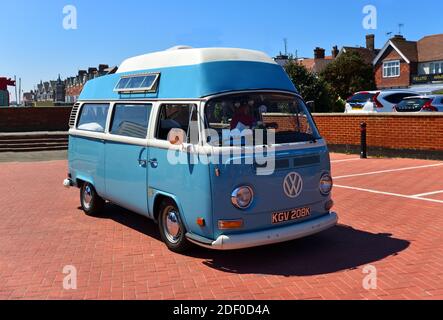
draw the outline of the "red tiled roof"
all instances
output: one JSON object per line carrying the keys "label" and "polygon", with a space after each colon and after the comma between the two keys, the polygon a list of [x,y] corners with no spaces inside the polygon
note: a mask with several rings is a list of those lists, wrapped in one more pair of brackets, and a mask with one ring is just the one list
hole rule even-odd
{"label": "red tiled roof", "polygon": [[363,47],[343,47],[343,50],[346,52],[354,52],[358,53],[365,62],[369,64],[372,64],[372,62],[375,58],[379,52],[381,50],[375,50],[373,51]]}
{"label": "red tiled roof", "polygon": [[407,41],[403,39],[392,38],[391,41],[404,56],[411,62],[416,62],[418,61],[417,42],[413,41]]}
{"label": "red tiled roof", "polygon": [[298,62],[310,71],[315,73],[319,73],[321,72],[325,69],[327,65],[334,61],[334,58],[331,56],[327,56],[329,57],[325,57],[325,59],[311,59],[313,58],[300,60]]}
{"label": "red tiled roof", "polygon": [[426,36],[417,42],[418,61],[423,62],[435,61],[439,60],[443,60],[443,34],[438,34],[434,35]]}

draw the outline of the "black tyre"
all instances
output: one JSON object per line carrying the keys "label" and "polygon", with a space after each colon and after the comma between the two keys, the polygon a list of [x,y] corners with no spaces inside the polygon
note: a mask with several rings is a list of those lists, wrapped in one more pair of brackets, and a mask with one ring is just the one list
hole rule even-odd
{"label": "black tyre", "polygon": [[101,216],[102,212],[105,202],[97,193],[94,187],[89,183],[84,183],[80,189],[80,200],[81,206],[84,212],[89,216]]}
{"label": "black tyre", "polygon": [[177,253],[181,253],[189,249],[190,245],[189,241],[186,238],[186,230],[180,217],[179,211],[174,201],[167,199],[162,202],[160,209],[158,220],[159,224],[159,228],[162,239],[168,248],[172,251]]}

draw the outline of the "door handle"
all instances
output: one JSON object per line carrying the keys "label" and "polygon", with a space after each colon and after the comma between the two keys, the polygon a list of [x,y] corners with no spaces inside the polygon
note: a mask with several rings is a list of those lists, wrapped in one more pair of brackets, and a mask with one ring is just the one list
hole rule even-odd
{"label": "door handle", "polygon": [[158,163],[157,159],[151,159],[148,161],[152,168],[156,168],[158,167]]}
{"label": "door handle", "polygon": [[146,167],[147,165],[147,161],[145,160],[139,159],[138,162],[140,167]]}
{"label": "door handle", "polygon": [[142,157],[146,149],[147,148],[142,148],[139,154],[138,159],[139,160],[137,160],[140,167],[145,168],[147,165],[147,160],[142,159]]}

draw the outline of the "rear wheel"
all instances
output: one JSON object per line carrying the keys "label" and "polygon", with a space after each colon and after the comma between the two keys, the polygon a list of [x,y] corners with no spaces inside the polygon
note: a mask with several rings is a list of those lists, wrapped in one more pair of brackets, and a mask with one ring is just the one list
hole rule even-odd
{"label": "rear wheel", "polygon": [[95,189],[92,184],[88,183],[84,183],[80,190],[80,198],[81,206],[84,212],[89,216],[100,216],[102,212],[105,202],[97,193]]}
{"label": "rear wheel", "polygon": [[190,243],[186,238],[186,231],[182,221],[180,215],[178,208],[174,201],[168,199],[163,201],[160,207],[159,219],[159,228],[162,239],[166,245],[171,251],[179,253],[186,251],[190,247]]}

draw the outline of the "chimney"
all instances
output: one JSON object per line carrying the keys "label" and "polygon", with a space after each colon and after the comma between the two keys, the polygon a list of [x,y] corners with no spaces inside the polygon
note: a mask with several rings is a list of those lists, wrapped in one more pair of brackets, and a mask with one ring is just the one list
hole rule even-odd
{"label": "chimney", "polygon": [[109,65],[105,64],[100,64],[98,68],[98,70],[100,73],[104,72],[104,70],[109,68]]}
{"label": "chimney", "polygon": [[335,59],[338,55],[339,53],[338,46],[334,46],[332,52],[332,57]]}
{"label": "chimney", "polygon": [[325,49],[317,47],[316,47],[314,51],[314,59],[325,59]]}
{"label": "chimney", "polygon": [[366,35],[366,48],[371,51],[375,51],[375,35],[373,34],[368,34],[370,35]]}

